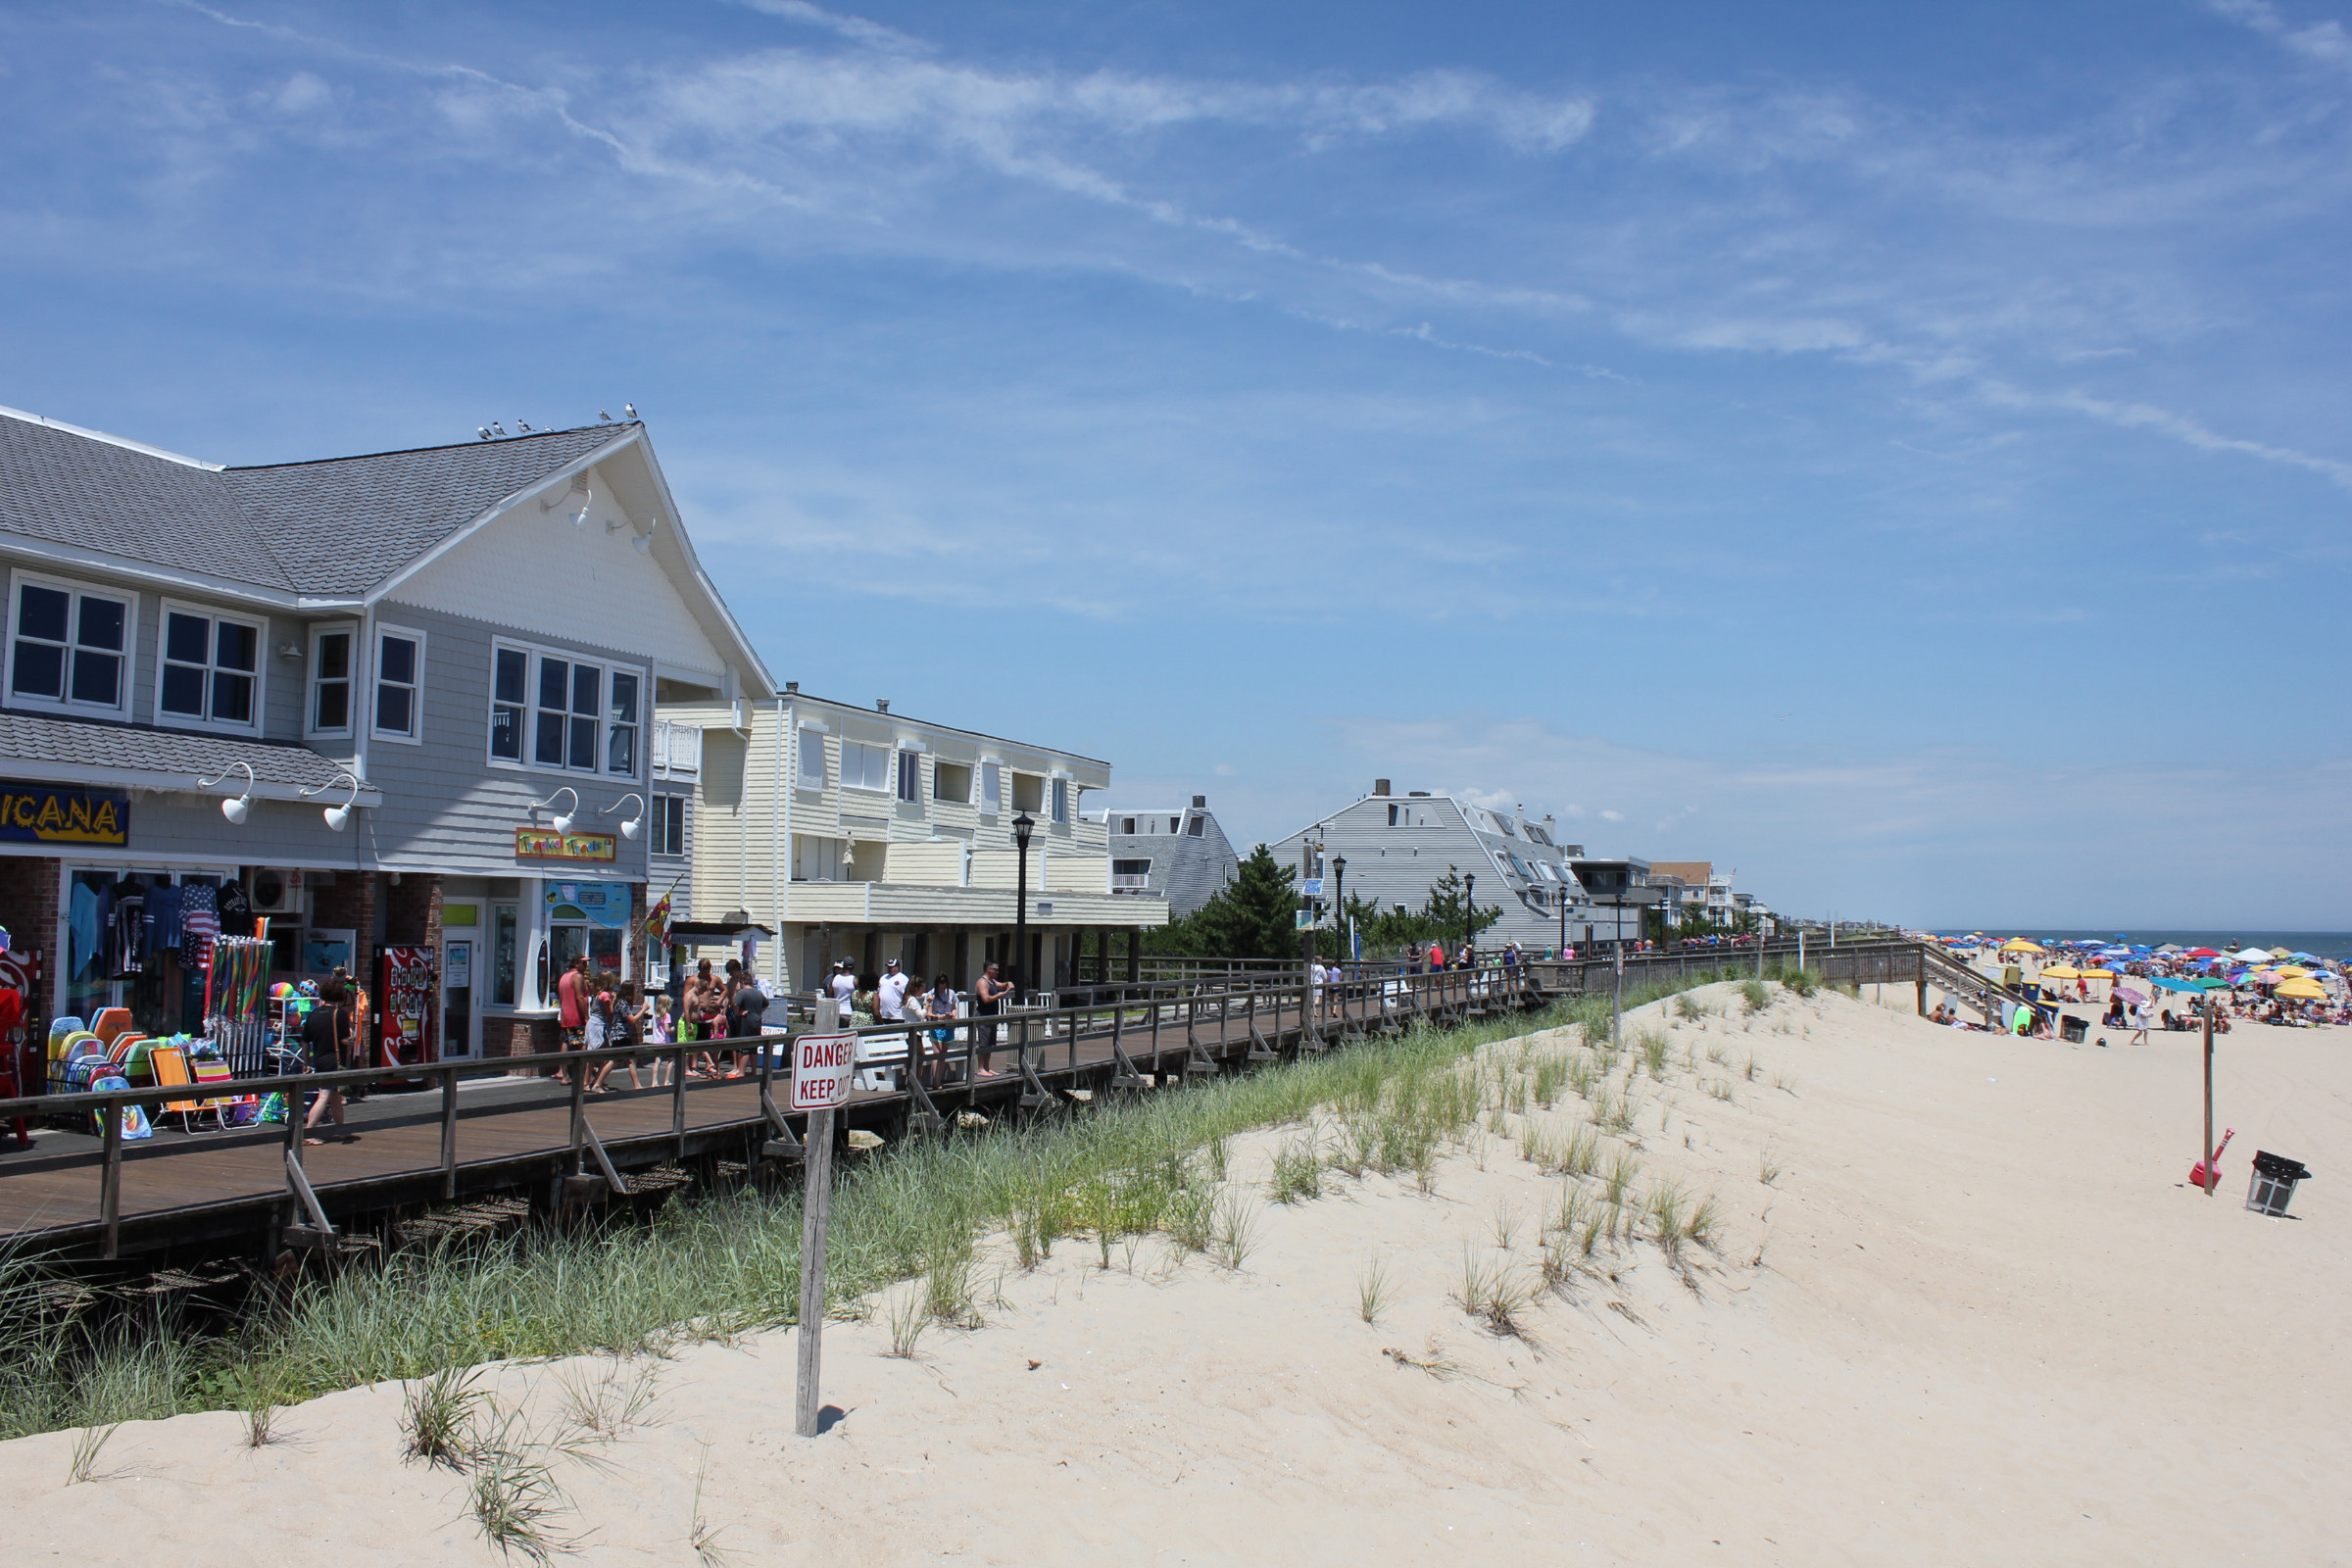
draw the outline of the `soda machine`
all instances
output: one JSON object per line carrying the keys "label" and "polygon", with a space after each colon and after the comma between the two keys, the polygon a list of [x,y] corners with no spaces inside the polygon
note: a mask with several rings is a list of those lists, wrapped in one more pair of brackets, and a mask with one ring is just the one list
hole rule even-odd
{"label": "soda machine", "polygon": [[387,1067],[438,1061],[440,1044],[437,1026],[438,969],[434,947],[426,945],[390,945],[378,950],[376,981],[376,1065]]}

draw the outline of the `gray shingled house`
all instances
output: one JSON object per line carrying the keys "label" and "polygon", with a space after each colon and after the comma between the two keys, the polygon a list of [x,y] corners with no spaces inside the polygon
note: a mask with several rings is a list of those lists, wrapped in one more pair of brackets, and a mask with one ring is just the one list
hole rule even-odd
{"label": "gray shingled house", "polygon": [[1170,916],[1178,919],[1195,911],[1234,879],[1239,863],[1238,855],[1207,807],[1205,796],[1194,795],[1188,808],[1113,808],[1096,814],[1108,828],[1112,892],[1165,898]]}
{"label": "gray shingled house", "polygon": [[502,1054],[553,1039],[549,978],[576,951],[629,974],[642,973],[645,890],[686,866],[686,793],[664,786],[699,766],[699,738],[657,725],[656,698],[756,699],[770,694],[769,678],[697,560],[642,425],[631,422],[271,466],[228,467],[19,412],[0,409],[0,561],[7,574],[0,780],[0,924],[44,961],[36,1016],[127,1006],[148,1032],[201,1028],[202,946],[173,922],[123,919],[124,911],[223,905],[265,915],[286,979],[337,958],[365,977],[386,943],[429,950],[449,1054]]}

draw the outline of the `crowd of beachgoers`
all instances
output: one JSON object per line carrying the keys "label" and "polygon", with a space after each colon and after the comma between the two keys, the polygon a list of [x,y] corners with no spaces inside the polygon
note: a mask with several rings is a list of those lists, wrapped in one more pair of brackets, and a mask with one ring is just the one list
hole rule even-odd
{"label": "crowd of beachgoers", "polygon": [[[1974,934],[1935,938],[1953,953],[2036,1005],[2014,1007],[2006,1023],[2009,1033],[2050,1035],[2064,1028],[2056,1009],[2069,1004],[2100,1005],[2099,1026],[2132,1031],[2141,1039],[2147,1030],[2202,1030],[2209,1013],[2216,1032],[2227,1032],[2235,1021],[2292,1028],[2352,1024],[2352,987],[2342,962],[2306,952],[2246,947],[2231,951],[2168,943],[2154,948],[2119,939],[2108,943]],[[1981,1027],[1962,1018],[1958,1004],[1948,1000],[1938,1011],[1942,1021],[1965,1027]]]}

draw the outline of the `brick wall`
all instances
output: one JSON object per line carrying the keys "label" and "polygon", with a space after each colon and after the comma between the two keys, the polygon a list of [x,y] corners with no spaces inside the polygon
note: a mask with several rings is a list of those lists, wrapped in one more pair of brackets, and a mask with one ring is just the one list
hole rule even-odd
{"label": "brick wall", "polygon": [[387,883],[381,894],[385,906],[385,940],[390,945],[425,945],[438,953],[442,932],[442,877],[408,873],[396,887]]}
{"label": "brick wall", "polygon": [[310,924],[314,928],[348,928],[355,932],[353,974],[360,986],[373,988],[377,901],[380,895],[378,873],[339,870],[333,885],[317,887],[312,891]]}

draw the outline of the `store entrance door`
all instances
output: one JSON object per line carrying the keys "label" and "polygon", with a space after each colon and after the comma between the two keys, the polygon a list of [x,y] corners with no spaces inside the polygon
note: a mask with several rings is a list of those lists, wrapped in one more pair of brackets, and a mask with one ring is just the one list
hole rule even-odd
{"label": "store entrance door", "polygon": [[442,1056],[472,1058],[480,1054],[479,1016],[474,1004],[475,966],[480,950],[477,930],[473,927],[444,929],[442,963],[442,1016],[444,1027]]}

